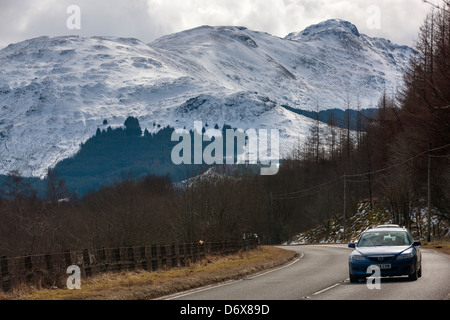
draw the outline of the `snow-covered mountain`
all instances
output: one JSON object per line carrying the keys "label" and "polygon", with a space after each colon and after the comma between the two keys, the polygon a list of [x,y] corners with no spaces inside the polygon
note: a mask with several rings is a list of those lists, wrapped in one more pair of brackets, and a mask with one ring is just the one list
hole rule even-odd
{"label": "snow-covered mountain", "polygon": [[355,26],[343,20],[329,20],[282,38],[240,27],[216,27],[204,26],[163,37],[149,44],[131,38],[66,36],[53,38],[41,37],[10,45],[0,51],[0,175],[16,169],[26,176],[43,176],[47,168],[76,153],[81,143],[94,135],[97,129],[122,126],[128,116],[138,117],[141,127],[154,132],[165,126],[193,128],[195,120],[211,126],[227,124],[242,129],[279,129],[284,153],[306,134],[311,120],[288,110],[283,106],[310,110],[336,108],[346,108],[345,100],[348,95],[353,101],[354,109],[357,96],[362,107],[374,107],[384,89],[392,89],[401,84],[402,72],[413,50],[409,47],[396,45],[385,39],[373,38],[360,34]]}

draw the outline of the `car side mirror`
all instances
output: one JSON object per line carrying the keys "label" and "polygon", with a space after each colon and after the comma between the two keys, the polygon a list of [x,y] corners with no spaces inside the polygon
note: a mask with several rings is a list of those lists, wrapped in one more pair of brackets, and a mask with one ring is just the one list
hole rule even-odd
{"label": "car side mirror", "polygon": [[356,244],[354,243],[349,243],[348,246],[350,248],[355,248],[356,246]]}
{"label": "car side mirror", "polygon": [[413,246],[420,246],[421,244],[421,242],[419,241],[414,241]]}

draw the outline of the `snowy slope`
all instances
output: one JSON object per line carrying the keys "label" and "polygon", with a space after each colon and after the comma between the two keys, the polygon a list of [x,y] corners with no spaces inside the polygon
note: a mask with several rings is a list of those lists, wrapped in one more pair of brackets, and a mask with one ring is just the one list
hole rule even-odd
{"label": "snowy slope", "polygon": [[401,83],[401,72],[412,52],[411,48],[395,45],[387,40],[360,35],[355,26],[340,20],[329,20],[298,33],[291,33],[285,39],[239,27],[213,27],[205,26],[163,37],[149,44],[131,38],[99,37],[86,38],[73,36],[52,38],[42,37],[11,45],[0,51],[0,175],[15,169],[28,176],[43,176],[47,168],[77,152],[79,145],[93,135],[98,128],[122,126],[128,116],[138,117],[142,128],[147,128],[151,132],[168,125],[177,128],[192,128],[195,121],[202,121],[210,126],[227,124],[244,129],[280,129],[284,155],[307,131],[310,120],[285,109],[282,105],[309,110],[335,108],[345,108],[346,93],[355,100],[359,97],[362,107],[370,107],[375,104],[384,88],[392,88]]}

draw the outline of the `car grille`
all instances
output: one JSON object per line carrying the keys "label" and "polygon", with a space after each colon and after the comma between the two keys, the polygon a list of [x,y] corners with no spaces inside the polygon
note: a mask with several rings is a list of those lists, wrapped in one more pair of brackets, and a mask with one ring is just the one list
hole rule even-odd
{"label": "car grille", "polygon": [[373,262],[379,263],[383,263],[388,262],[393,260],[394,256],[395,255],[381,255],[377,256],[369,256],[368,259]]}

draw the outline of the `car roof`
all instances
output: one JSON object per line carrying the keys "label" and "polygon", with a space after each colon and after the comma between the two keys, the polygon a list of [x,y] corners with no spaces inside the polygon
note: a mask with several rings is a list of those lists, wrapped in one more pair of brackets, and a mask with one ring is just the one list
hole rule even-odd
{"label": "car roof", "polygon": [[400,231],[407,232],[407,229],[403,227],[395,227],[389,226],[391,227],[379,227],[366,230],[365,233],[368,232],[374,232],[387,231],[385,232]]}
{"label": "car roof", "polygon": [[401,227],[397,224],[388,224],[384,225],[379,225],[375,228],[399,228]]}

